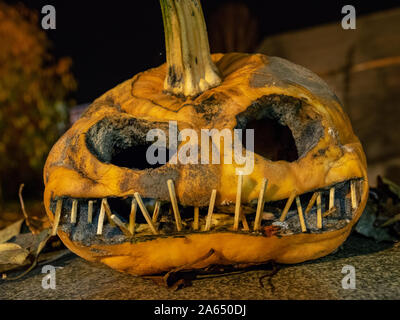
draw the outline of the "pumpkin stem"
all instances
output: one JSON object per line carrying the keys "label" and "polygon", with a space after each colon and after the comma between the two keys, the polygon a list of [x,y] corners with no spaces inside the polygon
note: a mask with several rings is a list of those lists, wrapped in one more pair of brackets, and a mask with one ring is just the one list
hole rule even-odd
{"label": "pumpkin stem", "polygon": [[176,95],[195,96],[213,87],[218,86],[221,82],[218,69],[212,61],[211,58],[206,27],[202,10],[199,0],[160,0],[164,25],[166,47],[167,71],[164,87],[166,91]]}

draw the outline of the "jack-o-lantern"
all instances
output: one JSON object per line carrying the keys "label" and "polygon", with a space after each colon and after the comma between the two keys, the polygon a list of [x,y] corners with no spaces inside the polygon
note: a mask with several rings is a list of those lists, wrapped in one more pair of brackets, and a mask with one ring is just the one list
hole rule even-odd
{"label": "jack-o-lantern", "polygon": [[[311,72],[283,59],[256,54],[231,53],[210,55],[203,15],[198,1],[161,0],[166,38],[167,63],[157,68],[142,72],[101,96],[54,146],[47,160],[44,171],[45,189],[44,199],[47,212],[53,224],[53,230],[71,250],[86,259],[101,262],[118,270],[141,275],[168,271],[178,267],[203,268],[212,265],[232,265],[257,264],[273,260],[279,263],[296,263],[324,256],[334,251],[346,238],[363,211],[368,193],[366,162],[362,147],[336,97],[322,80]],[[171,128],[171,122],[176,124],[178,137],[184,132],[195,132],[200,138],[202,129],[208,129],[211,136],[242,129],[254,129],[254,152],[247,150],[253,157],[253,170],[243,174],[236,174],[245,165],[223,151],[235,147],[233,142],[218,136],[204,149],[200,139],[177,139]],[[152,143],[147,140],[151,128],[164,132],[167,143],[164,152],[171,158],[165,163],[150,163],[146,156]],[[197,157],[217,151],[221,163],[213,163],[170,161],[184,149],[189,150],[202,149]],[[169,147],[179,140],[175,152]],[[244,152],[246,144],[244,134],[241,141]]]}

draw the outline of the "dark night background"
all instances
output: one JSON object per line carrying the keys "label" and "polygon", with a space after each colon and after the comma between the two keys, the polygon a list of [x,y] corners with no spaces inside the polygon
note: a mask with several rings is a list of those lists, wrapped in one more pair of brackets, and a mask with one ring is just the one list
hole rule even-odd
{"label": "dark night background", "polygon": [[[98,2],[92,1],[65,1],[32,0],[21,2],[40,13],[42,7],[47,4],[55,5],[56,11],[56,30],[48,30],[47,34],[53,43],[53,52],[57,57],[70,56],[73,61],[73,72],[78,81],[78,89],[75,93],[74,98],[78,104],[90,102],[119,83],[130,78],[136,73],[161,64],[165,61],[164,37],[160,7],[158,0],[134,1],[119,0]],[[287,31],[337,21],[339,24],[343,16],[341,10],[344,5],[351,4],[355,6],[357,12],[357,16],[391,8],[399,5],[398,1],[387,0],[383,1],[246,1],[235,1],[247,4],[253,16],[257,17],[259,24],[259,40],[267,36]],[[206,20],[222,4],[233,1],[202,0],[202,4]],[[10,3],[17,3],[22,1],[6,1]]]}

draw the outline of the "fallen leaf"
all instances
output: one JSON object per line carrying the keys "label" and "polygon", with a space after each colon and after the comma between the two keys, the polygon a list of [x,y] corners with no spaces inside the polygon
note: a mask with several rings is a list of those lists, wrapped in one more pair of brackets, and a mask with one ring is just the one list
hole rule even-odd
{"label": "fallen leaf", "polygon": [[20,201],[21,209],[25,218],[26,224],[33,234],[39,234],[44,230],[50,227],[50,222],[47,216],[43,210],[36,210],[35,209],[33,213],[28,214],[25,209],[25,206],[22,194],[22,189],[23,191],[24,184],[21,184],[19,190],[19,197]]}
{"label": "fallen leaf", "polygon": [[[38,243],[37,247],[32,249],[31,252],[31,257],[33,254],[33,261],[28,269],[26,270],[22,273],[17,276],[11,278],[7,277],[7,280],[16,280],[21,278],[30,272],[30,271],[37,266],[39,256],[42,250],[46,245],[51,236],[50,231],[50,229],[45,229],[47,230],[43,230],[40,234],[36,236],[37,240],[36,242]],[[10,261],[4,263],[8,265],[6,266],[15,265],[15,263],[9,262]],[[15,245],[19,247],[23,250],[27,251],[29,256],[29,252],[27,250],[23,249],[18,245],[12,243],[12,245]]]}
{"label": "fallen leaf", "polygon": [[386,178],[382,177],[381,180],[383,184],[387,186],[390,191],[399,198],[400,198],[400,186],[390,180]]}
{"label": "fallen leaf", "polygon": [[0,230],[0,244],[6,242],[15,236],[16,236],[20,233],[22,222],[23,224],[24,219],[21,219],[2,230]]}
{"label": "fallen leaf", "polygon": [[384,223],[380,226],[381,228],[389,226],[399,221],[400,221],[400,214],[398,214],[392,218],[389,219]]}
{"label": "fallen leaf", "polygon": [[0,244],[0,265],[3,264],[21,265],[24,264],[29,254],[29,252],[18,245],[13,243],[2,243],[4,244]]}
{"label": "fallen leaf", "polygon": [[393,241],[396,239],[390,234],[389,230],[375,226],[375,222],[377,218],[378,212],[378,208],[377,204],[370,199],[368,199],[367,204],[361,217],[356,225],[355,230],[359,233],[367,237],[370,237],[374,239],[379,242],[382,241]]}
{"label": "fallen leaf", "polygon": [[[65,250],[60,250],[52,252],[45,253],[40,255],[38,259],[38,265],[45,265],[62,258],[68,255],[72,255],[72,252],[67,249],[63,249]],[[8,264],[0,265],[0,273],[1,273],[20,270],[28,266],[32,263],[31,259],[26,259],[24,263],[20,265],[14,264]]]}

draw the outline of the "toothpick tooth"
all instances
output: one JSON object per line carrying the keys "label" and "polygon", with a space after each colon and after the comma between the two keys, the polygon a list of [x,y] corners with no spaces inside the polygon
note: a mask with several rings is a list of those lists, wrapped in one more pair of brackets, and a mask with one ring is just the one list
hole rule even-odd
{"label": "toothpick tooth", "polygon": [[256,231],[260,229],[261,223],[261,216],[263,212],[265,201],[265,193],[267,186],[268,180],[264,178],[262,182],[261,188],[259,194],[258,201],[254,226],[253,230]]}
{"label": "toothpick tooth", "polygon": [[144,217],[145,217],[146,221],[150,227],[151,230],[154,235],[158,234],[158,232],[155,227],[147,210],[139,193],[137,191],[134,195],[137,202],[141,210]]}
{"label": "toothpick tooth", "polygon": [[362,200],[363,188],[363,181],[364,180],[360,179],[356,181],[356,195],[357,203],[356,207],[358,207],[360,204]]}
{"label": "toothpick tooth", "polygon": [[335,195],[335,187],[331,187],[333,188],[330,188],[329,197],[329,210],[333,208],[334,207]]}
{"label": "toothpick tooth", "polygon": [[216,198],[217,190],[213,189],[212,192],[210,200],[208,212],[206,220],[205,231],[209,231],[211,226],[212,218],[212,216],[214,208]]}
{"label": "toothpick tooth", "polygon": [[318,192],[314,192],[308,204],[304,213],[305,215],[309,215],[308,214],[311,210],[316,201],[318,194]]}
{"label": "toothpick tooth", "polygon": [[173,181],[171,179],[167,181],[171,202],[174,213],[177,229],[179,231],[181,231],[182,227],[181,221],[181,217],[179,211],[178,204],[176,196],[175,189]]}
{"label": "toothpick tooth", "polygon": [[321,194],[322,193],[318,192],[317,200],[317,228],[320,229],[322,228],[322,211],[321,198]]}
{"label": "toothpick tooth", "polygon": [[105,215],[105,207],[104,202],[105,204],[106,199],[102,199],[102,200],[100,208],[100,212],[98,220],[97,231],[97,235],[101,235],[103,230],[104,219]]}
{"label": "toothpick tooth", "polygon": [[73,199],[72,204],[71,212],[71,216],[70,220],[71,224],[76,224],[77,216],[77,211],[78,201],[77,199]]}
{"label": "toothpick tooth", "polygon": [[332,208],[331,208],[323,214],[323,217],[326,217],[330,215],[336,211],[337,209],[338,208],[334,207]]}
{"label": "toothpick tooth", "polygon": [[194,207],[194,219],[193,228],[194,230],[198,230],[199,228],[199,207]]}
{"label": "toothpick tooth", "polygon": [[125,236],[130,237],[132,236],[132,234],[126,226],[117,216],[113,214],[111,217],[112,221],[118,226],[125,235]]}
{"label": "toothpick tooth", "polygon": [[136,219],[137,207],[137,202],[135,198],[132,198],[131,206],[131,210],[129,218],[129,230],[131,234],[134,234],[135,232]]}
{"label": "toothpick tooth", "polygon": [[243,180],[243,176],[241,173],[238,175],[237,192],[236,196],[235,213],[233,230],[237,231],[239,226],[240,213],[241,205],[241,197]]}
{"label": "toothpick tooth", "polygon": [[243,226],[243,230],[245,231],[249,231],[249,229],[250,231],[249,226],[244,213],[243,213],[241,209],[241,221]]}
{"label": "toothpick tooth", "polygon": [[89,200],[88,203],[88,217],[87,219],[88,223],[92,223],[93,217],[93,205],[94,201],[93,200]]}
{"label": "toothpick tooth", "polygon": [[105,211],[107,215],[108,220],[112,227],[115,227],[116,225],[112,219],[111,220],[112,213],[110,207],[106,198],[102,200],[104,200],[104,205],[103,203],[105,210]]}
{"label": "toothpick tooth", "polygon": [[159,213],[160,213],[161,201],[157,200],[155,203],[152,219],[153,223],[156,223],[158,219]]}
{"label": "toothpick tooth", "polygon": [[351,197],[352,209],[356,209],[357,207],[357,199],[356,192],[355,181],[353,180],[352,179],[350,183],[351,193]]}
{"label": "toothpick tooth", "polygon": [[284,222],[284,220],[285,220],[289,210],[296,196],[296,192],[294,189],[291,194],[287,201],[284,209],[282,213],[280,218],[280,222]]}
{"label": "toothpick tooth", "polygon": [[56,205],[56,209],[53,224],[52,232],[52,236],[55,236],[57,233],[57,231],[60,219],[62,209],[62,205],[63,201],[61,197],[59,200],[58,198]]}
{"label": "toothpick tooth", "polygon": [[307,230],[305,223],[305,222],[302,209],[300,198],[301,197],[297,196],[296,199],[297,210],[298,212],[300,224],[302,232],[306,232]]}

